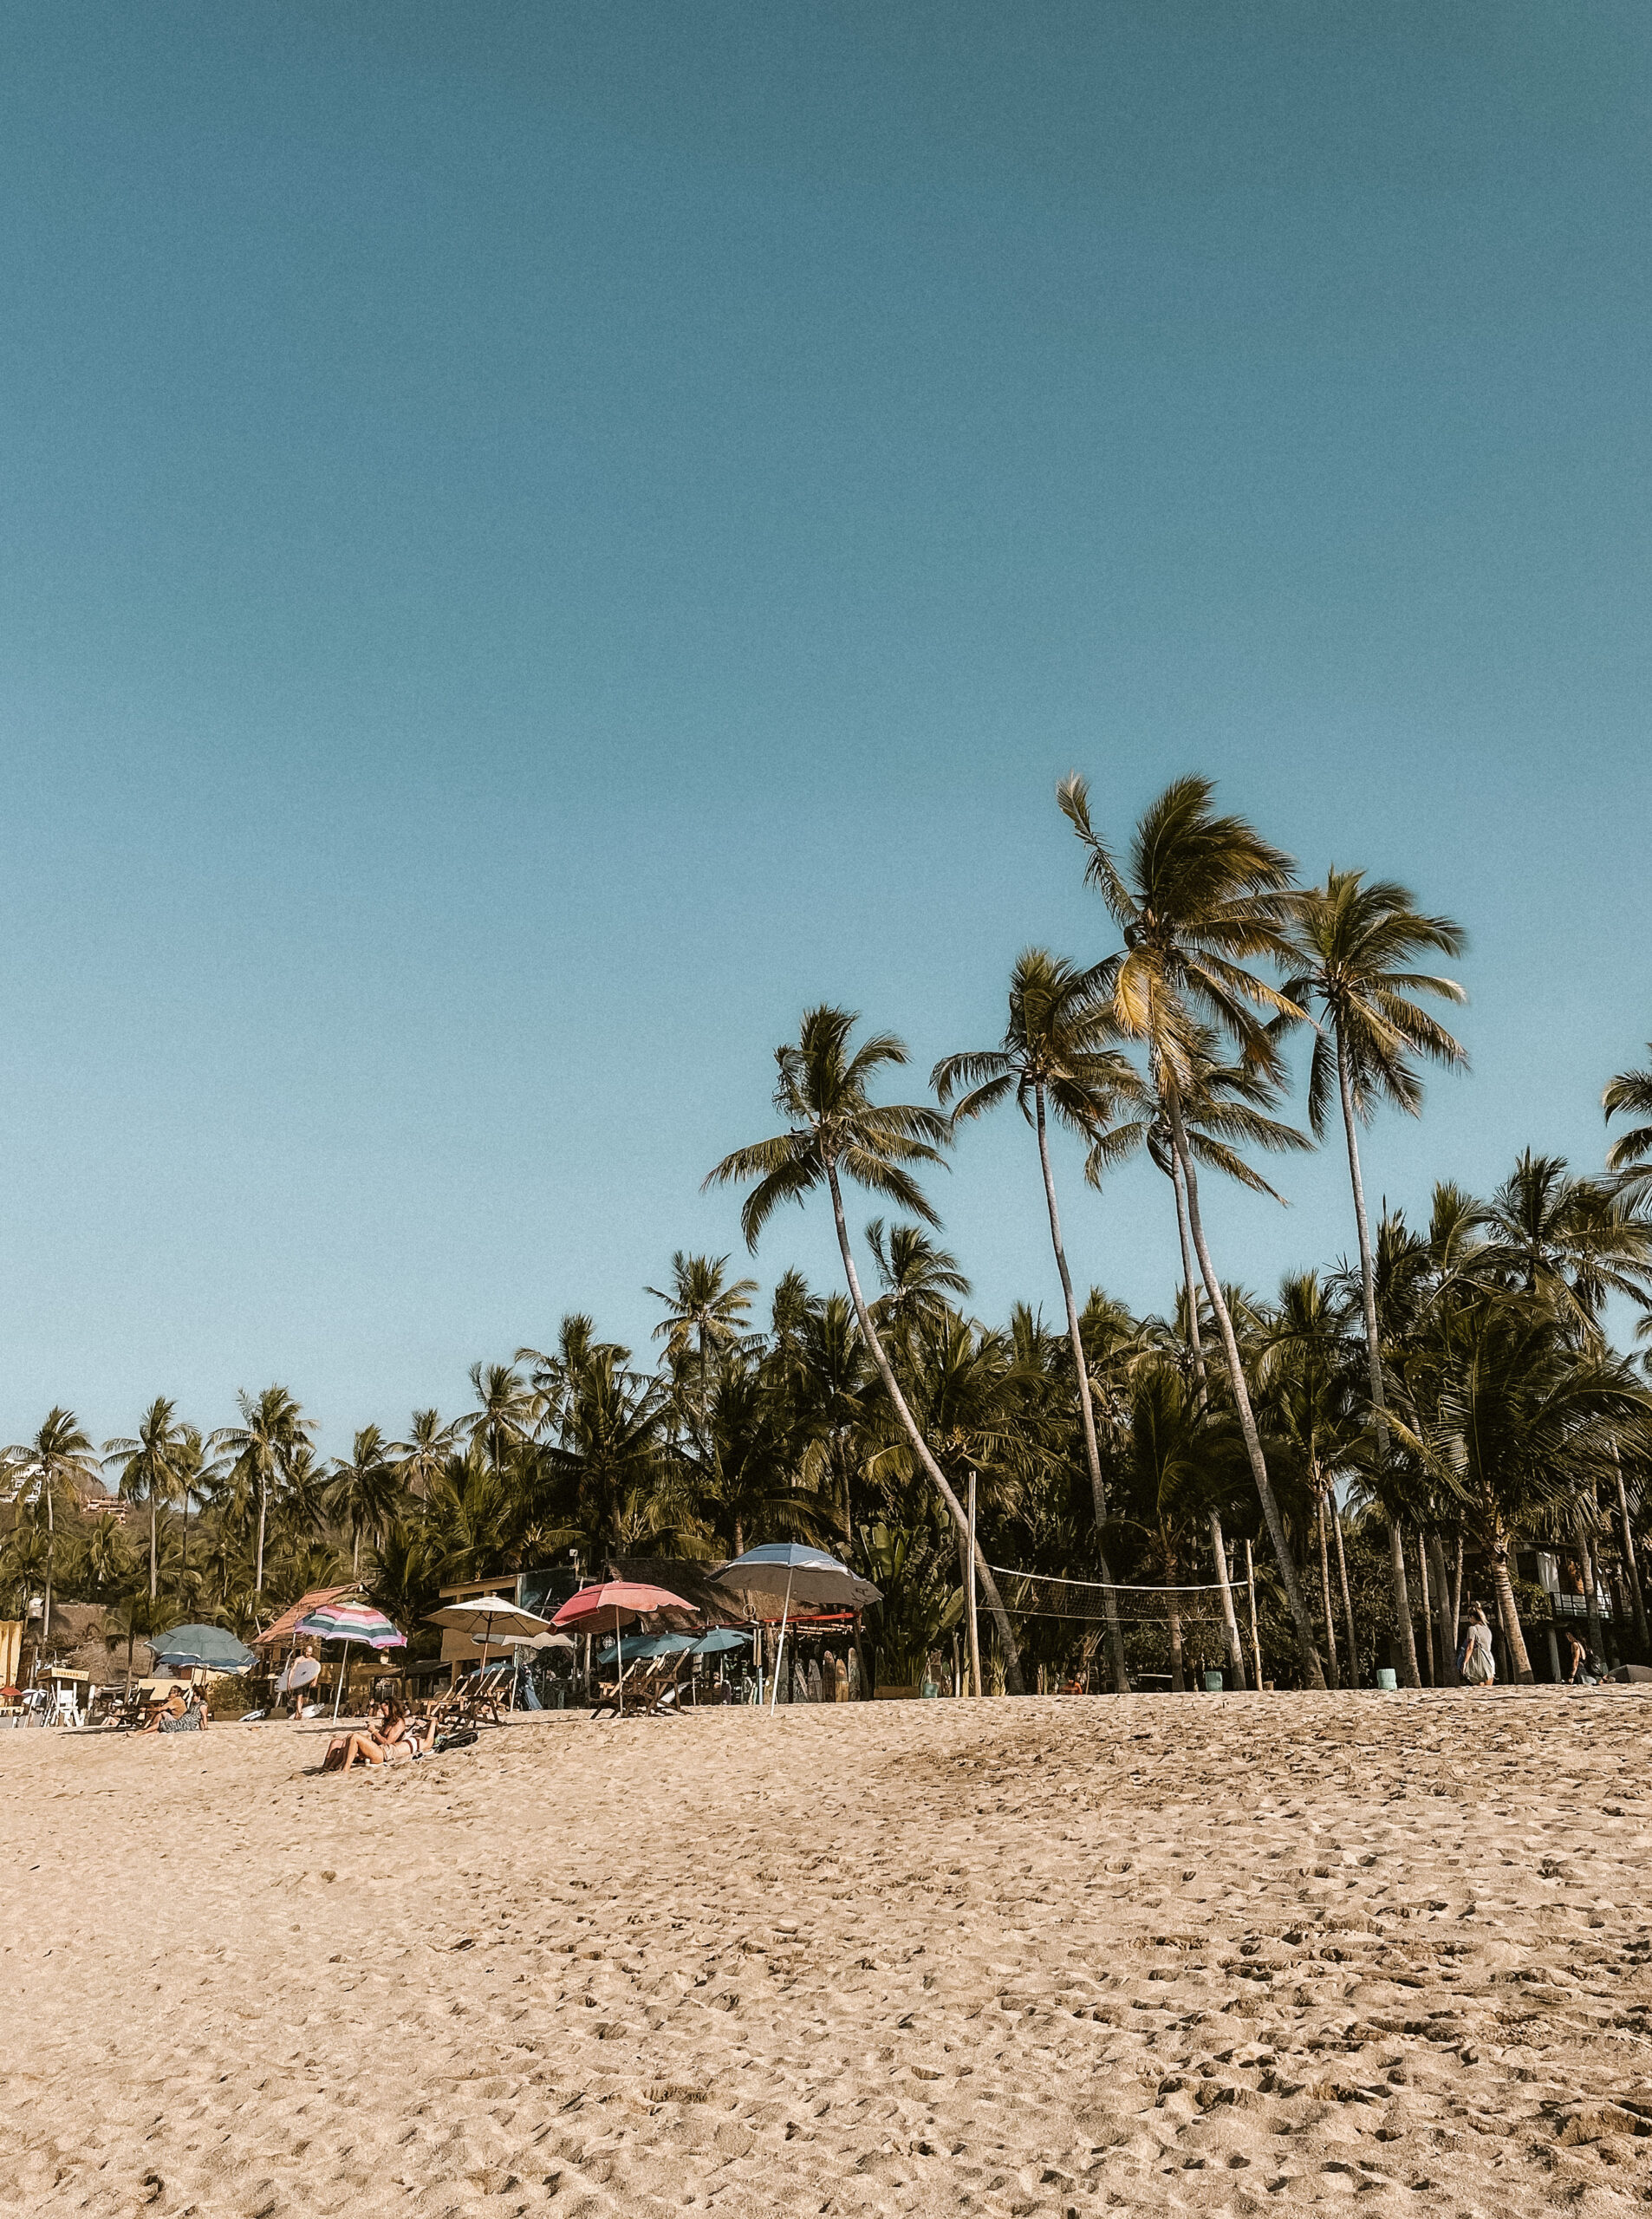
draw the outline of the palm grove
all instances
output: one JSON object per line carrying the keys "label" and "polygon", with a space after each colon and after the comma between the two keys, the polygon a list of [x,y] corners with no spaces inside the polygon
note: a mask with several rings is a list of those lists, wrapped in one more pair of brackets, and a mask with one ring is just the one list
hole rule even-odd
{"label": "palm grove", "polygon": [[[416,1624],[444,1585],[564,1559],[725,1558],[760,1538],[814,1539],[851,1559],[885,1592],[865,1631],[870,1663],[883,1680],[908,1682],[959,1625],[972,1478],[979,1489],[975,1566],[995,1680],[1013,1691],[1082,1668],[1121,1691],[1144,1674],[1180,1683],[1194,1659],[1174,1591],[1211,1583],[1250,1544],[1265,1673],[1304,1687],[1364,1681],[1392,1656],[1406,1682],[1450,1678],[1465,1580],[1494,1611],[1511,1670],[1532,1675],[1524,1631],[1548,1604],[1517,1572],[1519,1549],[1542,1544],[1582,1567],[1590,1614],[1603,1585],[1647,1653],[1639,1551],[1647,1536],[1652,1403],[1643,1368],[1610,1344],[1606,1305],[1652,1317],[1652,1121],[1619,1129],[1597,1177],[1528,1150],[1489,1197],[1437,1184],[1426,1223],[1367,1210],[1360,1136],[1380,1109],[1420,1114],[1422,1068],[1465,1061],[1441,1014],[1464,997],[1443,972],[1464,936],[1396,884],[1342,870],[1304,888],[1289,859],[1193,777],[1170,785],[1118,849],[1096,830],[1082,779],[1057,795],[1117,946],[1089,966],[1031,948],[1013,966],[1002,1037],[943,1058],[925,1102],[886,1101],[906,1049],[838,1007],[815,1007],[776,1057],[777,1132],[726,1155],[706,1182],[744,1189],[740,1228],[753,1251],[783,1202],[830,1207],[842,1263],[842,1291],[781,1276],[763,1319],[728,1257],[673,1256],[648,1358],[567,1315],[553,1345],[473,1368],[467,1411],[416,1411],[401,1439],[363,1427],[347,1457],[323,1461],[302,1407],[283,1385],[239,1396],[236,1423],[205,1431],[158,1397],[129,1436],[95,1445],[65,1408],[6,1454],[0,1613],[37,1596],[47,1647],[54,1600],[94,1600],[128,1641],[185,1615],[250,1632],[307,1589],[355,1577],[398,1621]],[[1027,1129],[1025,1206],[1047,1229],[1060,1314],[1019,1304],[1000,1325],[970,1314],[968,1279],[947,1249],[923,1179],[984,1116],[1018,1110]],[[1351,1260],[1291,1276],[1265,1297],[1213,1251],[1200,1198],[1212,1177],[1273,1194],[1258,1161],[1324,1142],[1346,1154]],[[1093,1188],[1141,1155],[1166,1181],[1166,1313],[1140,1318],[1075,1273],[1063,1239],[1054,1136]],[[1253,1679],[1257,1650],[1226,1599],[1202,1660]],[[1652,1071],[1625,1071],[1604,1090],[1606,1118],[1652,1119]],[[1082,1612],[1041,1610],[1037,1577],[1089,1582]],[[869,1274],[858,1266],[849,1213],[857,1193],[887,1212],[863,1227]],[[1307,1044],[1303,1123],[1290,1121],[1291,1045]],[[89,1511],[106,1476],[136,1509],[118,1521]]]}

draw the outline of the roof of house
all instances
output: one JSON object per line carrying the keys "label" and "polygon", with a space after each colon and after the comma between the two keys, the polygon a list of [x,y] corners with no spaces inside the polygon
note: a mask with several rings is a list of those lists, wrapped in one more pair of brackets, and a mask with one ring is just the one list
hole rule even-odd
{"label": "roof of house", "polygon": [[253,1637],[250,1645],[256,1649],[276,1645],[294,1637],[299,1622],[314,1610],[343,1597],[361,1592],[363,1582],[354,1581],[309,1591],[274,1621],[269,1628]]}

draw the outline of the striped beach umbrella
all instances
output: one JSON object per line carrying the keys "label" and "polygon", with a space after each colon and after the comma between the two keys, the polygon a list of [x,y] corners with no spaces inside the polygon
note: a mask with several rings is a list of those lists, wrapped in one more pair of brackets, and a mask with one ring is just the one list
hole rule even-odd
{"label": "striped beach umbrella", "polygon": [[345,1599],[321,1605],[298,1624],[296,1631],[325,1640],[339,1640],[347,1644],[347,1654],[341,1669],[335,1694],[335,1715],[336,1721],[348,1667],[348,1644],[357,1641],[377,1650],[406,1644],[406,1638],[382,1613],[367,1604]]}

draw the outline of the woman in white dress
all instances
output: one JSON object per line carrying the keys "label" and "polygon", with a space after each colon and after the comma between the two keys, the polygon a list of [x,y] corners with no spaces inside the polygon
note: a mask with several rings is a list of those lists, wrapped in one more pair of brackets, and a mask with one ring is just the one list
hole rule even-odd
{"label": "woman in white dress", "polygon": [[1492,1686],[1495,1679],[1495,1664],[1490,1630],[1482,1610],[1477,1606],[1473,1611],[1465,1637],[1460,1664],[1460,1674],[1465,1684],[1477,1688]]}

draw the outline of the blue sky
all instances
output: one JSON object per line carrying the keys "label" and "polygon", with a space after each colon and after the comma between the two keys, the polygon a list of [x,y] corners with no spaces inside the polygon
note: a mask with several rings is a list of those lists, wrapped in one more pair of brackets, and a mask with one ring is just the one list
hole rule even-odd
{"label": "blue sky", "polygon": [[[1627,5],[565,5],[0,8],[0,1433],[16,1439],[61,1400],[107,1435],[161,1391],[204,1424],[227,1419],[236,1388],[287,1383],[341,1447],[352,1425],[465,1403],[468,1363],[550,1338],[569,1307],[641,1342],[673,1246],[738,1250],[735,1200],[697,1190],[727,1148],[770,1130],[771,1051],[810,1000],[838,999],[907,1035],[917,1065],[997,1037],[1010,962],[1031,940],[1094,958],[1112,944],[1052,790],[1076,766],[1117,830],[1170,776],[1200,767],[1316,875],[1331,861],[1398,875],[1468,926],[1472,1077],[1436,1083],[1421,1125],[1382,1120],[1367,1142],[1371,1187],[1415,1207],[1437,1175],[1490,1185],[1528,1142],[1599,1163],[1599,1088],[1652,1034],[1648,916],[1649,16]],[[1057,1297],[1029,1142],[1011,1115],[970,1137],[934,1191],[985,1314]],[[1212,1196],[1222,1268],[1258,1285],[1350,1245],[1341,1164],[1331,1152],[1289,1168],[1291,1207]],[[1167,1301],[1174,1238],[1161,1181],[1144,1168],[1089,1198],[1064,1164],[1074,1266],[1141,1307]],[[836,1277],[820,1215],[777,1220],[756,1268]]]}

